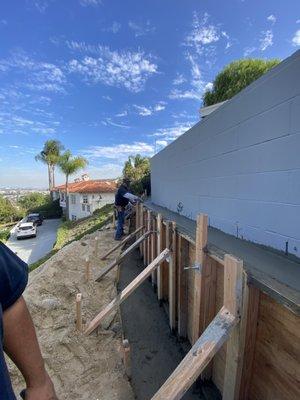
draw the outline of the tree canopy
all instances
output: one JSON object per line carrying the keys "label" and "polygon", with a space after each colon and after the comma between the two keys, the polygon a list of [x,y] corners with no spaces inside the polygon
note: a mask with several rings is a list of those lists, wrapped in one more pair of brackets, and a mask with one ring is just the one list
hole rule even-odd
{"label": "tree canopy", "polygon": [[77,157],[73,156],[71,152],[67,149],[60,157],[58,163],[58,165],[62,173],[64,173],[66,177],[66,185],[68,185],[68,179],[70,175],[72,175],[77,172],[81,169],[85,168],[88,163],[86,159],[84,157],[78,156]]}
{"label": "tree canopy", "polygon": [[123,172],[123,177],[127,177],[132,181],[131,186],[133,191],[138,194],[142,194],[143,190],[147,190],[148,195],[150,192],[150,162],[148,157],[144,157],[139,154],[134,156],[130,156],[124,165]]}
{"label": "tree canopy", "polygon": [[279,63],[279,59],[264,60],[260,59],[241,59],[233,62],[226,66],[216,77],[213,83],[213,88],[204,92],[203,101],[204,106],[209,106],[231,98],[247,86]]}

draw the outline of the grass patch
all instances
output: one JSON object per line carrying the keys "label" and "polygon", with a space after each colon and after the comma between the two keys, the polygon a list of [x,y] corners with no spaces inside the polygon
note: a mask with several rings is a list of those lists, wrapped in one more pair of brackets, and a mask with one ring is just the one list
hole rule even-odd
{"label": "grass patch", "polygon": [[4,243],[9,239],[10,235],[10,230],[8,229],[1,229],[0,232],[0,241],[2,241]]}
{"label": "grass patch", "polygon": [[109,204],[95,211],[94,215],[88,218],[82,220],[76,221],[66,221],[62,223],[57,232],[57,239],[55,244],[53,248],[46,256],[34,263],[29,265],[29,270],[30,272],[37,268],[55,254],[63,247],[73,242],[74,241],[79,240],[84,236],[92,233],[101,228],[111,220],[112,216],[113,209],[113,205]]}

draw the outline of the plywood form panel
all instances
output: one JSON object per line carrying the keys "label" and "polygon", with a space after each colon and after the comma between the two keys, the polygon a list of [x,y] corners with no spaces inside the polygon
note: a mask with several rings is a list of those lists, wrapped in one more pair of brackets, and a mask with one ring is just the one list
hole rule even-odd
{"label": "plywood form panel", "polygon": [[295,400],[300,398],[300,370],[299,366],[300,354],[300,317],[292,313],[287,309],[277,303],[262,292],[260,296],[259,315],[253,369],[252,381],[250,387],[250,400]]}

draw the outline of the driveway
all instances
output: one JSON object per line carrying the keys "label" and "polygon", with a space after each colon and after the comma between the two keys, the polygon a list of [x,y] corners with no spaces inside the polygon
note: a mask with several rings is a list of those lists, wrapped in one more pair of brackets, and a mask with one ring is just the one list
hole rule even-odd
{"label": "driveway", "polygon": [[51,220],[44,220],[43,224],[37,227],[37,238],[32,238],[17,240],[13,229],[10,237],[6,244],[10,249],[14,252],[24,261],[29,264],[31,264],[37,261],[51,251],[56,240],[56,236],[57,230],[61,223],[61,219],[55,219]]}

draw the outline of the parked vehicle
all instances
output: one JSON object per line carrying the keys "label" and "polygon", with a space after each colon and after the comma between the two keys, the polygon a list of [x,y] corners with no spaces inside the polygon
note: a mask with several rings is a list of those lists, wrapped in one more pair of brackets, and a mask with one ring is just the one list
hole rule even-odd
{"label": "parked vehicle", "polygon": [[35,237],[36,237],[37,233],[37,229],[36,224],[35,224],[32,222],[24,222],[19,225],[16,230],[16,236],[18,240],[22,238]]}
{"label": "parked vehicle", "polygon": [[43,216],[39,213],[31,213],[33,214],[29,214],[26,219],[27,222],[33,222],[34,224],[39,226],[42,225],[43,221]]}

